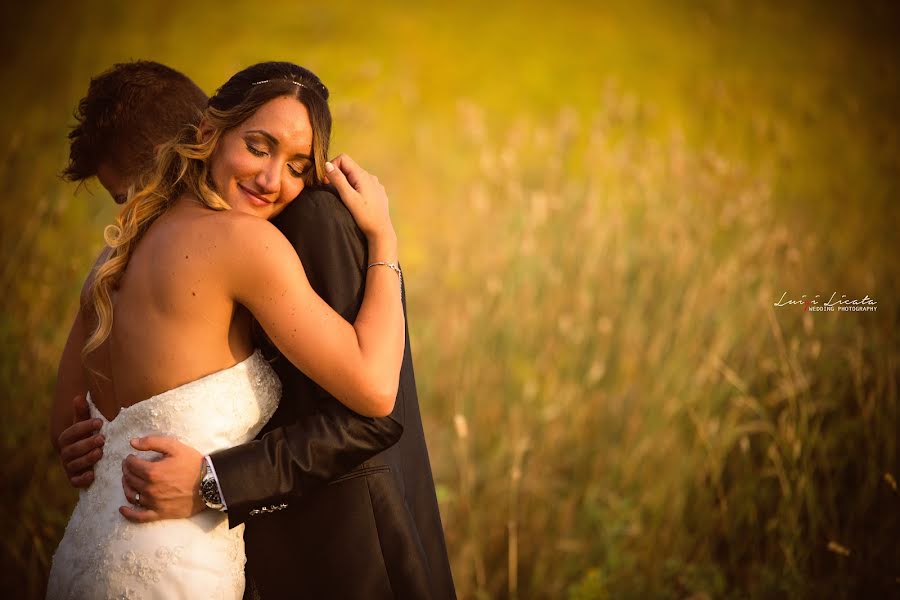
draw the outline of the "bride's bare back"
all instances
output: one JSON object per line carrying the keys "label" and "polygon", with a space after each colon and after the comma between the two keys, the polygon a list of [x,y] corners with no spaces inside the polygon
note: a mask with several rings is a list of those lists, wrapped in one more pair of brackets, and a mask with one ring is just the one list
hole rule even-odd
{"label": "bride's bare back", "polygon": [[251,314],[232,299],[232,291],[227,287],[229,265],[226,260],[233,250],[229,245],[240,244],[240,236],[233,235],[241,220],[254,218],[229,211],[215,212],[183,197],[148,230],[136,247],[113,298],[114,316],[110,337],[88,358],[87,367],[99,375],[88,377],[93,402],[107,419],[113,419],[120,409],[203,376],[229,367],[246,358],[254,350],[250,333]]}

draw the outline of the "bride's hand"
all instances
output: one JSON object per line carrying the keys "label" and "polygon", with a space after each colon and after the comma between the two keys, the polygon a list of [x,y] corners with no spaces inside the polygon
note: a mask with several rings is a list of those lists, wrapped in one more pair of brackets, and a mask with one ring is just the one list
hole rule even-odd
{"label": "bride's hand", "polygon": [[[136,450],[157,452],[163,455],[160,459],[149,461],[130,454],[123,462],[123,492],[130,505],[120,507],[119,511],[128,520],[141,523],[166,519],[191,517],[206,508],[198,493],[203,456],[195,449],[167,436],[149,436],[132,440],[131,444]],[[139,502],[135,502],[136,493],[140,494]]]}
{"label": "bride's hand", "polygon": [[370,243],[396,243],[396,236],[390,219],[388,198],[384,187],[375,176],[364,170],[346,154],[340,154],[326,165],[327,178],[335,187],[360,228]]}

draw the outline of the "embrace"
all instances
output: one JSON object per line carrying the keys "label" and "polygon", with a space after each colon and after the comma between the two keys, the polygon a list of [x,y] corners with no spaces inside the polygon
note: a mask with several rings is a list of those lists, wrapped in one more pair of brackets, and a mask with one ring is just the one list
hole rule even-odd
{"label": "embrace", "polygon": [[95,176],[122,207],[118,220],[105,231],[106,246],[85,280],[80,305],[60,361],[50,436],[80,497],[52,561],[47,598],[96,599],[455,598],[418,403],[409,346],[402,272],[384,186],[345,154],[328,159],[331,118],[326,87],[313,72],[288,62],[264,62],[235,73],[209,99],[189,78],[156,62],[118,64],[95,79],[79,105],[65,177],[76,182]]}

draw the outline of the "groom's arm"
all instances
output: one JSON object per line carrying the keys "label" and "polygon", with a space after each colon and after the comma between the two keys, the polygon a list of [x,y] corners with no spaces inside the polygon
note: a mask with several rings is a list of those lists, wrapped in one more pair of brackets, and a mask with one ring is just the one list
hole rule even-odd
{"label": "groom's arm", "polygon": [[[312,390],[319,409],[286,426],[275,428],[256,441],[215,453],[210,456],[232,527],[246,520],[252,510],[279,505],[287,498],[305,494],[348,472],[366,460],[397,442],[402,434],[402,425],[390,417],[376,418],[362,417],[346,408],[321,388],[310,382],[302,391]],[[303,264],[312,288],[333,308],[350,322],[354,321],[362,302],[367,262],[367,242],[340,199],[328,190],[307,191],[282,213],[275,223],[294,246]],[[286,385],[282,402],[292,402],[290,386]]]}

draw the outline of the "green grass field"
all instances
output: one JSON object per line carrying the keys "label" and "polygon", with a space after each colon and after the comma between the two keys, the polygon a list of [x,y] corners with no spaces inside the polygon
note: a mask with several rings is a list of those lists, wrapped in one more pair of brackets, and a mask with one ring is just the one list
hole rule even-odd
{"label": "green grass field", "polygon": [[[60,181],[71,113],[92,75],[128,58],[154,59],[185,71],[210,93],[233,72],[258,60],[288,59],[316,70],[331,88],[335,127],[333,150],[353,155],[386,184],[400,238],[419,392],[457,588],[461,598],[709,598],[884,598],[900,595],[900,450],[897,233],[900,229],[900,12],[887,3],[744,6],[727,0],[640,3],[410,4],[358,7],[347,1],[327,4],[111,3],[89,0],[77,6],[51,1],[34,3],[3,20],[0,210],[0,360],[3,536],[0,587],[8,597],[41,598],[49,562],[75,500],[47,439],[46,424],[57,363],[83,279],[116,210],[97,183],[77,188]],[[774,305],[784,293],[876,299],[877,313],[816,313]]]}

